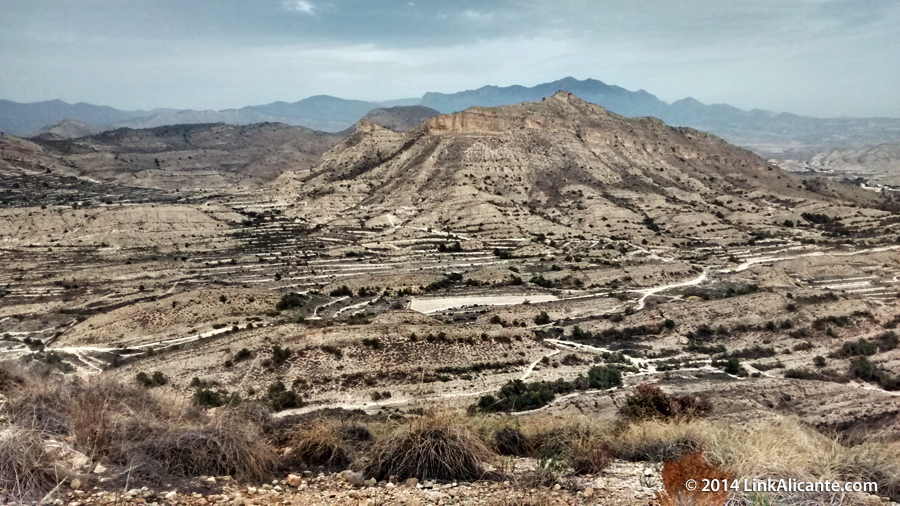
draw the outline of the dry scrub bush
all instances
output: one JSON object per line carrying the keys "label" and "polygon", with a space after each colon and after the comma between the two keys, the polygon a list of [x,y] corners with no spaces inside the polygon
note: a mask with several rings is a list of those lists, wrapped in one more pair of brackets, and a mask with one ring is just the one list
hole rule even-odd
{"label": "dry scrub bush", "polygon": [[159,480],[159,473],[188,476],[229,474],[241,479],[260,479],[269,476],[276,468],[276,454],[262,436],[258,423],[249,416],[227,410],[216,416],[211,416],[191,406],[173,399],[161,399],[158,395],[135,386],[104,379],[93,379],[86,384],[74,380],[69,382],[23,369],[20,374],[24,380],[3,392],[9,399],[4,413],[15,429],[22,428],[31,430],[45,438],[72,438],[72,446],[95,461],[132,468],[132,477]]}
{"label": "dry scrub bush", "polygon": [[[704,480],[716,480],[720,485],[724,479],[730,483],[735,479],[733,475],[714,465],[708,463],[704,460],[702,452],[691,452],[683,455],[678,459],[667,461],[664,465],[662,473],[663,491],[657,493],[661,506],[721,506],[725,504],[730,493],[725,486],[715,487],[718,491],[704,491]],[[692,490],[686,488],[686,483],[693,479],[697,486]]]}
{"label": "dry scrub bush", "polygon": [[551,419],[542,419],[537,423],[528,425],[523,429],[532,433],[530,439],[538,455],[545,459],[556,459],[571,467],[577,474],[597,474],[610,465],[615,457],[609,442],[613,439],[613,428],[610,424],[588,417],[573,417],[562,421]]}
{"label": "dry scrub bush", "polygon": [[527,435],[518,430],[510,428],[504,428],[495,432],[492,437],[492,442],[495,449],[499,455],[524,457],[531,455],[533,451],[533,447],[530,440]]}
{"label": "dry scrub bush", "polygon": [[438,415],[426,415],[411,420],[408,426],[375,445],[371,453],[371,459],[365,466],[365,473],[380,480],[392,476],[404,479],[414,477],[422,479],[464,480],[473,480],[481,478],[484,474],[484,462],[492,460],[494,455],[480,439],[463,426],[446,424],[446,419]]}
{"label": "dry scrub bush", "polygon": [[40,431],[8,426],[0,432],[0,503],[4,499],[22,503],[40,500],[62,477],[57,475],[55,467],[55,456],[51,454],[45,446]]}
{"label": "dry scrub bush", "polygon": [[661,388],[646,383],[642,383],[636,387],[635,391],[625,399],[625,405],[621,407],[620,414],[627,419],[640,420],[655,418],[668,419],[678,418],[687,419],[703,416],[712,411],[712,405],[708,399],[692,395],[685,395],[677,396],[665,393]]}
{"label": "dry scrub bush", "polygon": [[614,461],[614,456],[608,447],[604,444],[597,442],[587,442],[587,444],[578,444],[573,446],[572,451],[572,466],[575,472],[579,474],[596,474],[601,472],[607,468]]}
{"label": "dry scrub bush", "polygon": [[350,424],[341,426],[341,437],[346,440],[354,442],[362,442],[371,441],[373,438],[371,431],[365,425],[359,424]]}
{"label": "dry scrub bush", "polygon": [[132,452],[136,451],[148,457],[168,474],[190,477],[208,475],[216,476],[229,475],[239,480],[261,480],[271,475],[276,469],[277,457],[273,449],[261,438],[255,428],[241,420],[225,416],[213,422],[199,427],[184,426],[172,428],[164,432],[155,434],[137,444]]}
{"label": "dry scrub bush", "polygon": [[[837,435],[824,435],[809,427],[801,425],[797,420],[785,418],[750,430],[730,431],[722,427],[710,434],[710,444],[706,445],[708,460],[719,462],[742,479],[792,478],[799,481],[857,481],[878,483],[878,494],[900,500],[900,442],[879,441],[873,440],[847,446]],[[806,493],[796,492],[788,496],[781,494],[771,494],[782,503],[799,503],[805,500],[826,504],[840,504],[843,498],[837,495],[829,497],[822,493]]]}
{"label": "dry scrub bush", "polygon": [[323,420],[319,420],[294,427],[288,440],[291,450],[283,460],[283,464],[289,466],[295,466],[302,463],[310,465],[335,467],[348,465],[350,461],[349,453],[342,444],[341,429],[332,423]]}
{"label": "dry scrub bush", "polygon": [[613,434],[609,434],[607,443],[612,451],[621,459],[632,461],[649,461],[658,462],[676,458],[685,452],[696,451],[706,446],[711,433],[716,426],[711,422],[696,420],[688,422],[682,421],[667,421],[656,419],[623,424],[616,427]]}

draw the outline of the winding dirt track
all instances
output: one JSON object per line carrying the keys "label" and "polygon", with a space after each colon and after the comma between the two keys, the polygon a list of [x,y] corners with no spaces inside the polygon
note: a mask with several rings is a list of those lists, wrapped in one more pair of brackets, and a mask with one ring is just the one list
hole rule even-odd
{"label": "winding dirt track", "polygon": [[[280,412],[275,415],[279,417],[303,413],[325,408],[368,409],[408,404],[418,402],[463,397],[471,397],[494,392],[496,388],[487,390],[447,394],[421,398],[401,398],[378,402],[355,402],[345,403],[337,402],[309,405],[297,409]],[[748,260],[733,269],[720,269],[720,273],[741,272],[756,264],[782,261],[808,257],[829,256],[851,256],[900,249],[900,245],[847,252],[825,252],[819,251],[806,254],[780,257],[761,257]],[[83,354],[118,351],[118,348],[98,347],[57,347],[47,346],[45,350],[72,354],[82,363],[86,365],[86,374],[100,374],[103,370]],[[708,270],[704,270],[699,276],[688,281],[643,289],[629,290],[633,292],[643,294],[634,307],[637,311],[643,309],[647,298],[673,288],[699,285],[709,279]],[[144,349],[149,347],[164,348],[194,341],[228,331],[230,329],[219,329],[171,340],[160,341],[133,346],[129,349]],[[553,356],[565,349],[587,351],[595,353],[610,352],[608,349],[554,339],[544,339],[546,343],[553,345],[558,349],[546,356]],[[628,376],[650,375],[659,373],[652,363],[660,359],[644,359],[623,355],[643,371]],[[850,382],[847,386],[884,393],[893,396],[900,396],[900,392],[891,392],[872,386]],[[607,391],[605,390],[591,390],[593,391],[576,392],[556,398],[552,403],[539,409],[546,409],[555,403],[581,395]],[[540,360],[527,365],[523,373],[522,380],[528,379]],[[0,350],[4,353],[29,352],[28,347]],[[345,297],[320,305],[316,310],[326,307],[345,299]],[[680,369],[683,370],[717,370],[708,365],[700,368]],[[367,302],[342,309],[347,310],[369,303]],[[575,297],[582,298],[593,295]],[[732,376],[736,379],[746,379]]]}

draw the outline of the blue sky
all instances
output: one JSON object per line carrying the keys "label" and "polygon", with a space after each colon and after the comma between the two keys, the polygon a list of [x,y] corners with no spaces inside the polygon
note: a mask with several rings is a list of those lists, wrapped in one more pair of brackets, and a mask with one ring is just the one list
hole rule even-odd
{"label": "blue sky", "polygon": [[728,103],[745,109],[758,108],[816,116],[900,116],[900,3],[896,0],[601,0],[597,1],[263,0],[0,0],[0,97],[21,102],[52,99],[110,105],[126,109],[162,107],[214,109],[300,99],[318,94],[370,100],[417,97],[428,91],[452,92],[488,85],[533,85],[566,77],[593,78],[634,90],[644,89],[669,102],[690,96],[707,103]]}

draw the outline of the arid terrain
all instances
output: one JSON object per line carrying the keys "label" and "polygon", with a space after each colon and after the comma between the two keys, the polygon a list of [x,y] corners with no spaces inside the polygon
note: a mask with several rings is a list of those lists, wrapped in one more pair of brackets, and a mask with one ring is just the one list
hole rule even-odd
{"label": "arid terrain", "polygon": [[[539,101],[439,115],[427,107],[379,109],[360,121],[351,133],[331,134],[274,123],[234,126],[210,124],[115,130],[70,139],[48,132],[31,139],[0,135],[0,419],[4,425],[0,457],[20,431],[39,430],[37,448],[51,441],[61,464],[37,463],[15,493],[49,493],[64,474],[68,483],[46,496],[60,504],[426,504],[671,504],[663,463],[693,449],[736,478],[865,481],[880,484],[869,494],[734,493],[735,504],[879,504],[900,499],[900,207],[892,195],[805,172],[788,171],[710,134],[648,118],[627,119],[563,91]],[[447,429],[464,430],[485,465],[480,474],[417,476],[378,460],[397,433]],[[190,447],[244,463],[188,466]],[[518,451],[506,450],[503,430],[530,439]],[[313,427],[332,448],[307,452]],[[209,436],[230,422],[244,439]],[[265,449],[229,452],[243,441],[267,441]],[[192,447],[183,434],[205,434],[210,446]],[[822,166],[869,156],[825,156]],[[158,437],[166,451],[143,444]],[[162,428],[177,423],[184,438]]]}

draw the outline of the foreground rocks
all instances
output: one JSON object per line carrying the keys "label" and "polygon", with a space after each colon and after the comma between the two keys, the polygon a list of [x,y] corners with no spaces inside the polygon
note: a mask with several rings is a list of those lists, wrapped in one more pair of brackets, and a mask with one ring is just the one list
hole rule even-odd
{"label": "foreground rocks", "polygon": [[255,505],[374,505],[389,504],[414,505],[440,504],[479,505],[509,504],[534,505],[579,505],[583,504],[650,505],[657,504],[655,497],[660,485],[658,469],[639,463],[616,462],[601,474],[545,481],[545,485],[538,485],[531,470],[536,463],[531,459],[517,459],[516,467],[527,472],[511,474],[506,481],[450,482],[412,479],[376,482],[373,478],[359,482],[357,473],[346,471],[339,473],[315,473],[308,471],[287,475],[283,479],[260,485],[237,484],[229,477],[202,477],[178,488],[136,488],[128,490],[108,490],[93,486],[89,489],[79,480],[62,486],[56,497],[49,501],[58,506],[82,506],[92,504],[124,504],[153,506],[210,505],[248,506]]}

